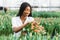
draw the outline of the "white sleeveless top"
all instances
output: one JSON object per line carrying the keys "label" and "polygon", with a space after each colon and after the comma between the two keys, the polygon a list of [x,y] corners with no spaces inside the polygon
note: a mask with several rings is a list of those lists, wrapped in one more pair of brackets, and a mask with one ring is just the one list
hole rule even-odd
{"label": "white sleeveless top", "polygon": [[[12,28],[15,27],[20,27],[22,24],[23,26],[23,24],[19,16],[15,17],[13,17],[12,20]],[[34,21],[34,18],[32,17],[27,17],[24,23],[25,25],[25,23]],[[20,37],[21,31],[20,31],[16,33],[14,31],[14,36],[16,37]]]}

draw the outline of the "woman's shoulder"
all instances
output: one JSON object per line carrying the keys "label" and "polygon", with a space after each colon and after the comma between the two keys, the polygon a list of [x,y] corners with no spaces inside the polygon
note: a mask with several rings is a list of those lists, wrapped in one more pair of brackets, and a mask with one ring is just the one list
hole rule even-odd
{"label": "woman's shoulder", "polygon": [[19,16],[15,16],[17,17],[12,17],[12,19],[19,19]]}
{"label": "woman's shoulder", "polygon": [[30,19],[35,19],[32,17],[27,17]]}
{"label": "woman's shoulder", "polygon": [[35,19],[32,17],[28,17],[28,21],[29,19],[30,21]]}

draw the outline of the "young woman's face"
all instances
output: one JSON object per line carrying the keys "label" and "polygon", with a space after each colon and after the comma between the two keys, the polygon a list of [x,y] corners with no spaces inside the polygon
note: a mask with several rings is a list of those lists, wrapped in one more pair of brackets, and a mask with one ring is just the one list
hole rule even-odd
{"label": "young woman's face", "polygon": [[30,13],[30,9],[31,10],[29,6],[27,6],[24,11],[23,14],[23,16],[27,17]]}

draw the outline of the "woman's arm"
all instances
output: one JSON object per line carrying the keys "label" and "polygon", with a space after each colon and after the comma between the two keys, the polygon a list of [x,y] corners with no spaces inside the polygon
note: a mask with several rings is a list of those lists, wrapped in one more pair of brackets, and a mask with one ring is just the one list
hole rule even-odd
{"label": "woman's arm", "polygon": [[21,28],[23,28],[29,23],[25,23],[27,24],[23,24],[22,26],[17,27],[13,27],[13,31],[17,33],[18,32],[21,30],[23,29]]}

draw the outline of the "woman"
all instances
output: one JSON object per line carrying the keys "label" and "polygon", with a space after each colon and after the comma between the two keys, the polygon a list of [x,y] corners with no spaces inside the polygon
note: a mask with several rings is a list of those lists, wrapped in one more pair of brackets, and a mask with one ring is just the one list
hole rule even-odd
{"label": "woman", "polygon": [[33,7],[29,6],[31,5],[26,2],[23,3],[22,3],[18,13],[17,17],[13,17],[12,20],[12,28],[14,32],[14,37],[16,37],[16,39],[14,40],[16,40],[20,37],[21,31],[24,27],[27,27],[25,26],[34,21],[34,18],[32,16],[32,12],[31,14],[32,8]]}

